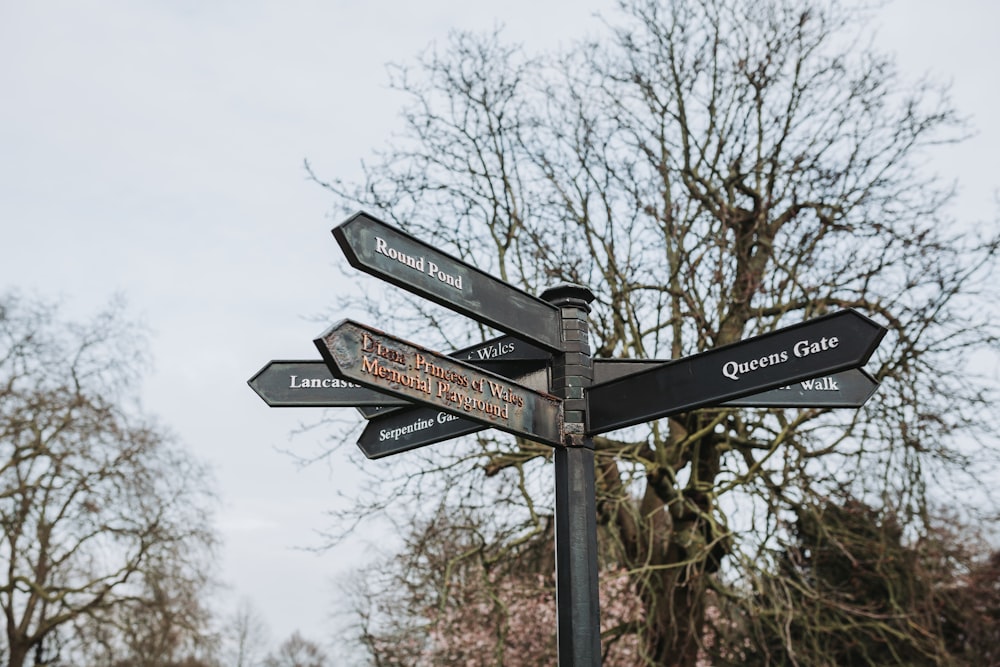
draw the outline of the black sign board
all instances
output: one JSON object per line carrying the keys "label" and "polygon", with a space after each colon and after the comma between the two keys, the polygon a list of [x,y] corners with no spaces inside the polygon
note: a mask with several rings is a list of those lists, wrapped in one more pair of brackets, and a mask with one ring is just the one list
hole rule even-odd
{"label": "black sign board", "polygon": [[[720,407],[777,408],[858,408],[865,404],[878,388],[878,382],[862,369],[853,368],[826,376],[806,380],[790,385],[753,394],[722,403]],[[644,360],[594,359],[593,363],[594,369],[594,385],[606,382],[669,363],[674,360]]]}
{"label": "black sign board", "polygon": [[248,381],[249,386],[271,407],[319,407],[406,406],[411,404],[402,399],[335,377],[322,360],[307,360],[291,361],[273,360],[266,365]]}
{"label": "black sign board", "polygon": [[466,347],[451,353],[447,356],[475,364],[481,363],[498,362],[549,362],[552,358],[551,352],[509,335],[504,335],[484,342]]}
{"label": "black sign board", "polygon": [[735,399],[721,404],[722,407],[780,408],[858,408],[864,405],[880,385],[873,377],[862,369],[855,368],[825,376],[800,381],[793,384]]}
{"label": "black sign board", "polygon": [[559,308],[484,272],[363,212],[359,212],[332,230],[349,263],[354,267],[507,333],[530,340],[551,351],[560,350],[560,312]]}
{"label": "black sign board", "polygon": [[590,387],[586,392],[588,403],[588,433],[596,434],[676,414],[708,405],[715,405],[775,388],[861,366],[868,360],[887,331],[884,327],[852,310],[843,310],[766,334],[671,362],[621,378]]}
{"label": "black sign board", "polygon": [[489,427],[484,424],[460,417],[454,414],[430,407],[413,407],[408,409],[394,411],[388,414],[379,416],[368,423],[356,443],[368,459],[376,459],[480,431]]}
{"label": "black sign board", "polygon": [[508,432],[552,445],[561,445],[562,401],[557,397],[528,388],[501,376],[426,349],[355,322],[345,320],[332,327],[314,342],[334,375],[356,383],[500,429]]}

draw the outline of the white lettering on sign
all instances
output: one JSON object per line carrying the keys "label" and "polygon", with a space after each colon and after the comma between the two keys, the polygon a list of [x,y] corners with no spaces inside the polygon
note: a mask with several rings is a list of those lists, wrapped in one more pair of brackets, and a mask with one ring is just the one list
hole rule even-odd
{"label": "white lettering on sign", "polygon": [[[733,360],[725,362],[721,367],[721,371],[724,376],[737,382],[742,376],[767,367],[777,365],[788,361],[790,357],[787,349],[760,357],[743,361],[737,361]],[[839,346],[839,339],[835,336],[823,337],[818,341],[802,340],[795,343],[792,349],[792,354],[797,358],[803,358],[834,349]]]}
{"label": "white lettering on sign", "polygon": [[[837,380],[833,377],[828,376],[822,378],[806,380],[798,383],[803,391],[841,391]],[[791,391],[793,387],[789,385],[777,388],[783,391]]]}
{"label": "white lettering on sign", "polygon": [[803,381],[800,384],[803,390],[810,391],[839,391],[840,389],[836,380],[832,377],[825,377],[819,379]]}
{"label": "white lettering on sign", "polygon": [[382,429],[379,433],[379,440],[383,442],[390,439],[396,441],[402,436],[414,433],[434,426],[435,421],[431,419],[419,419],[408,425],[391,429]]}
{"label": "white lettering on sign", "polygon": [[467,359],[489,360],[499,358],[505,355],[509,354],[515,350],[515,346],[513,342],[499,343],[475,350],[469,353]]}
{"label": "white lettering on sign", "polygon": [[381,443],[387,440],[398,441],[400,437],[431,428],[436,424],[443,424],[460,419],[456,416],[442,411],[437,414],[436,419],[418,419],[407,425],[390,429],[382,429],[379,433],[379,439]]}
{"label": "white lettering on sign", "polygon": [[443,271],[433,262],[428,262],[428,274],[436,278],[440,281],[459,290],[463,290],[462,277],[449,274]]}
{"label": "white lettering on sign", "polygon": [[388,246],[387,242],[380,237],[376,237],[375,251],[378,253],[397,261],[415,270],[420,271],[424,271],[424,257],[417,258],[406,254]]}
{"label": "white lettering on sign", "polygon": [[356,384],[336,378],[300,378],[296,375],[290,375],[289,389],[314,388],[361,388]]}
{"label": "white lettering on sign", "polygon": [[795,356],[801,358],[824,351],[835,348],[839,345],[839,341],[838,337],[834,336],[829,338],[824,337],[818,342],[812,342],[805,340],[797,342],[793,349]]}
{"label": "white lettering on sign", "polygon": [[376,235],[375,240],[375,252],[398,262],[414,270],[430,276],[447,285],[459,290],[463,290],[463,283],[462,276],[450,274],[443,270],[435,262],[425,260],[423,256],[415,256],[407,254],[389,246],[386,240]]}
{"label": "white lettering on sign", "polygon": [[726,362],[722,367],[722,372],[725,377],[734,380],[739,380],[741,375],[749,373],[766,367],[776,365],[788,361],[789,357],[787,351],[776,352],[769,355],[743,362],[731,361]]}

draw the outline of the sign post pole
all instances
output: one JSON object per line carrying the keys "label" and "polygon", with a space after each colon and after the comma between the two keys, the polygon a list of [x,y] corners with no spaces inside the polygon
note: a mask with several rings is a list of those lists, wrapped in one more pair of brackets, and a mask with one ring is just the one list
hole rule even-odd
{"label": "sign post pole", "polygon": [[555,447],[555,534],[558,662],[560,667],[600,667],[601,659],[594,451],[593,439],[585,433],[587,403],[583,390],[593,379],[593,368],[588,335],[589,304],[595,297],[589,289],[575,285],[563,285],[546,290],[540,297],[560,308],[564,351],[554,357],[551,383],[553,393],[564,400],[563,447]]}
{"label": "sign post pole", "polygon": [[[588,315],[595,295],[583,285],[555,285],[538,298],[362,212],[333,229],[333,234],[353,267],[510,334],[454,354],[465,359],[446,356],[350,320],[343,320],[314,340],[327,368],[316,369],[313,362],[271,362],[248,382],[270,406],[345,406],[403,409],[380,414],[358,441],[367,457],[377,458],[490,427],[554,447],[558,667],[601,667],[594,435],[706,407],[860,407],[879,384],[861,370],[888,330],[849,308],[736,343],[676,360],[593,360],[588,342]],[[528,362],[526,368],[501,362]]]}

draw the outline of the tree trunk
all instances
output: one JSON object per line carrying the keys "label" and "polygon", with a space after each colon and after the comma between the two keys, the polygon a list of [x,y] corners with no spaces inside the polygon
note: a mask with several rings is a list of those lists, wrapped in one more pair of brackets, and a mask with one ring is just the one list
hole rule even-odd
{"label": "tree trunk", "polygon": [[9,651],[7,667],[22,667],[26,664],[27,657],[31,649],[31,644],[14,639],[8,638],[9,647]]}
{"label": "tree trunk", "polygon": [[698,655],[699,641],[704,615],[704,579],[700,573],[694,574],[689,570],[701,570],[696,566],[685,566],[683,570],[663,569],[643,577],[641,583],[641,597],[646,614],[645,631],[642,638],[643,664],[659,667],[695,667]]}
{"label": "tree trunk", "polygon": [[[663,474],[648,474],[645,496],[638,506],[638,513],[618,511],[616,527],[628,569],[633,573],[632,582],[643,608],[644,621],[640,635],[644,664],[660,667],[694,667],[697,662],[704,624],[707,577],[716,570],[727,551],[728,539],[718,533],[711,519],[716,512],[710,497],[697,489],[712,485],[719,471],[719,452],[709,436],[689,444],[688,465],[694,466],[695,484],[678,489],[671,477]],[[610,494],[625,491],[613,461],[606,461],[599,481]],[[671,437],[674,443],[682,442],[687,432],[677,424]],[[618,496],[620,509],[626,506],[625,496]]]}

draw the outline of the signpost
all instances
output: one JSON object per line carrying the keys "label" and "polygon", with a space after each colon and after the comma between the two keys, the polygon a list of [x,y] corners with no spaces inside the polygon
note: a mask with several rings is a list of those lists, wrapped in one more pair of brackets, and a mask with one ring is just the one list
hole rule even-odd
{"label": "signpost", "polygon": [[601,658],[597,572],[594,435],[704,407],[860,407],[877,388],[877,382],[862,369],[887,330],[854,310],[845,310],[685,358],[669,360],[592,360],[588,338],[588,314],[593,295],[585,286],[565,285],[547,290],[540,299],[494,277],[361,211],[331,231],[352,266],[509,334],[445,356],[361,324],[345,319],[314,340],[324,362],[271,361],[248,382],[270,406],[353,406],[370,419],[357,444],[373,460],[490,427],[554,446],[557,631],[560,667],[599,667]]}
{"label": "signpost", "polygon": [[749,395],[860,366],[867,362],[886,332],[885,328],[852,310],[843,310],[723,347],[717,348],[591,387],[588,392],[588,433],[597,434],[711,405],[717,405]]}
{"label": "signpost", "polygon": [[314,341],[324,359],[336,375],[361,385],[423,404],[524,437],[557,446],[561,444],[562,406],[559,399],[549,394],[535,391],[498,375],[418,346],[349,320],[344,320],[331,328]]}

